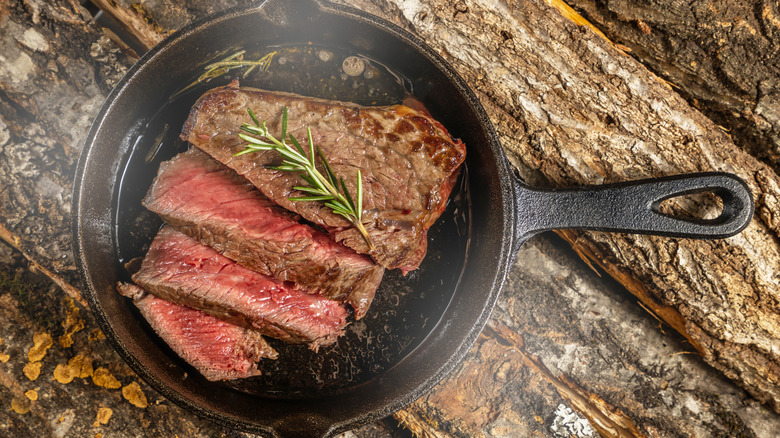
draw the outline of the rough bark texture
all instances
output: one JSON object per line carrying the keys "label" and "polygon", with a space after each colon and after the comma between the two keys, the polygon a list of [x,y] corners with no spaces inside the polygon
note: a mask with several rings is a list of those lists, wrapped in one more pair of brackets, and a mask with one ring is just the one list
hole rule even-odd
{"label": "rough bark texture", "polygon": [[[780,427],[780,418],[769,409],[778,402],[778,292],[779,183],[774,171],[736,148],[726,135],[646,69],[585,26],[558,1],[539,2],[358,0],[348,3],[384,17],[420,35],[451,62],[481,96],[514,166],[527,182],[558,187],[711,169],[730,170],[747,179],[756,195],[758,217],[743,235],[715,243],[592,233],[562,233],[576,252],[551,235],[541,236],[522,249],[492,321],[464,363],[448,380],[396,417],[417,436],[773,436]],[[74,0],[19,0],[0,8],[0,205],[0,236],[25,255],[0,244],[0,388],[6,408],[0,419],[0,436],[83,436],[105,434],[172,436],[243,436],[211,426],[170,404],[134,376],[96,331],[89,312],[78,304],[80,297],[70,249],[69,210],[73,167],[90,121],[112,85],[133,61],[135,55],[89,20]],[[250,2],[246,0],[139,2],[96,0],[148,46],[202,14]],[[398,437],[406,433],[385,421],[344,434],[350,437]],[[678,26],[680,36],[685,28],[725,22],[716,9],[710,16],[701,11]],[[773,124],[771,92],[760,94],[751,110]],[[53,345],[43,357],[32,346],[35,332],[50,333]],[[623,286],[590,270],[575,254],[597,263],[639,298],[626,294]],[[754,395],[755,399],[703,362],[696,352]],[[758,132],[771,140],[778,130],[756,122]],[[715,58],[739,39],[700,55]],[[774,84],[770,67],[754,87]],[[705,82],[706,73],[692,70],[692,83]],[[681,207],[695,212],[707,206],[689,202]],[[737,128],[731,130],[739,144],[748,142]]]}
{"label": "rough bark texture", "polygon": [[[716,170],[733,172],[747,180],[756,199],[756,217],[748,229],[738,236],[724,240],[704,241],[596,233],[568,233],[564,234],[582,253],[610,267],[609,271],[634,293],[647,295],[647,302],[673,319],[708,362],[742,384],[753,395],[780,411],[780,288],[780,255],[778,205],[780,180],[773,170],[735,146],[727,134],[689,105],[665,83],[604,39],[567,19],[547,4],[528,1],[506,2],[428,2],[423,4],[376,0],[377,7],[395,9],[402,23],[412,28],[449,59],[483,97],[511,159],[526,182],[558,187],[603,183],[690,172]],[[680,202],[670,208],[702,215],[713,207],[706,202]]]}
{"label": "rough bark texture", "polygon": [[780,425],[780,418],[714,370],[703,363],[686,340],[652,317],[636,303],[636,299],[577,260],[575,253],[547,236],[539,236],[520,249],[518,259],[507,280],[501,301],[486,329],[459,369],[433,391],[395,416],[420,437],[436,431],[444,436],[466,437],[533,436],[589,436],[593,430],[604,436],[648,436],[671,437],[708,436],[770,436]]}
{"label": "rough bark texture", "polygon": [[658,75],[669,81],[695,106],[714,121],[726,127],[737,145],[773,167],[776,172],[780,170],[780,2],[764,0],[725,1],[699,0],[688,2],[673,2],[661,0],[628,1],[574,0],[569,2],[613,41],[626,47],[630,53]]}
{"label": "rough bark texture", "polygon": [[37,263],[61,278],[64,283],[75,284],[75,272],[71,251],[69,218],[70,212],[72,177],[81,146],[92,119],[108,93],[134,60],[124,53],[96,26],[89,23],[90,16],[75,3],[66,1],[50,2],[32,0],[7,2],[0,9],[2,31],[0,38],[0,145],[0,235]]}
{"label": "rough bark texture", "polygon": [[249,0],[222,0],[213,2],[190,0],[175,2],[163,0],[149,0],[138,2],[126,0],[92,0],[94,4],[120,24],[128,34],[135,38],[141,46],[148,50],[161,41],[170,33],[199,18],[233,7],[250,5],[257,1]]}

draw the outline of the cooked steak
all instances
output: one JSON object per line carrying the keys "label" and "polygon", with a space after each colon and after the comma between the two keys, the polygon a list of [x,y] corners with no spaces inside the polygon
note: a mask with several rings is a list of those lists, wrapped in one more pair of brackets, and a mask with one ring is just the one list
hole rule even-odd
{"label": "cooked steak", "polygon": [[223,321],[198,310],[176,304],[156,297],[147,293],[137,285],[121,283],[116,287],[122,295],[132,298],[135,304],[157,334],[180,356],[210,381],[234,379],[260,375],[256,362],[263,358],[276,359],[277,353],[265,340],[258,331],[242,327]]}
{"label": "cooked steak", "polygon": [[373,263],[369,257],[357,253],[334,241],[329,235],[298,222],[299,216],[282,208],[265,197],[247,180],[201,151],[194,148],[162,164],[157,176],[144,201],[144,205],[161,216],[167,223],[214,249],[243,266],[282,281],[291,281],[307,292],[319,293],[325,297],[350,304],[355,310],[355,318],[361,318],[369,307],[383,274],[383,268]]}
{"label": "cooked steak", "polygon": [[167,226],[155,237],[139,271],[132,276],[133,280],[144,289],[160,298],[198,309],[218,318],[240,325],[257,329],[263,334],[294,343],[307,343],[315,351],[322,345],[330,345],[341,334],[346,322],[347,311],[339,302],[327,299],[317,294],[308,294],[238,265],[209,247]]}
{"label": "cooked steak", "polygon": [[[207,92],[195,104],[180,136],[246,177],[270,199],[310,221],[326,228],[339,242],[364,254],[369,254],[382,266],[401,269],[405,272],[417,268],[425,255],[427,230],[442,213],[457,176],[459,167],[465,158],[465,145],[458,140],[453,140],[441,124],[424,113],[402,105],[370,107],[248,88],[222,87]],[[246,109],[252,109],[259,119],[267,121],[270,131],[278,136],[283,105],[288,108],[288,132],[305,144],[307,126],[311,128],[314,143],[322,149],[336,175],[345,178],[350,193],[355,193],[357,168],[362,172],[364,189],[363,208],[363,222],[377,250],[371,251],[359,232],[347,221],[319,202],[292,202],[287,198],[306,195],[292,187],[306,185],[300,175],[271,169],[281,161],[276,150],[233,156],[247,144],[237,136],[243,122],[252,123]]]}

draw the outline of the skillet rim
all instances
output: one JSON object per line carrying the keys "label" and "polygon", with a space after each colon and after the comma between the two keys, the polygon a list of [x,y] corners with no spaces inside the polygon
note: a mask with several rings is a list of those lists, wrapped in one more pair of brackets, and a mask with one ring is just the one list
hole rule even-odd
{"label": "skillet rim", "polygon": [[[500,212],[503,223],[503,234],[495,262],[496,271],[490,283],[483,286],[489,293],[482,309],[466,336],[457,340],[458,344],[446,360],[442,361],[438,371],[426,377],[424,383],[408,390],[404,395],[382,403],[381,407],[365,414],[350,417],[347,421],[331,422],[326,434],[330,435],[384,417],[409,404],[428,391],[455,368],[462,361],[486,323],[499,296],[508,270],[513,258],[515,211],[514,207],[515,187],[508,163],[492,124],[474,92],[449,64],[420,38],[393,23],[350,6],[338,5],[322,0],[311,0],[322,13],[338,15],[350,21],[358,20],[370,24],[376,32],[390,34],[427,59],[438,71],[442,73],[469,104],[487,140],[486,145],[498,170],[497,178],[502,198]],[[114,348],[139,376],[158,392],[179,406],[217,423],[250,432],[274,433],[275,427],[257,424],[205,408],[158,379],[156,375],[133,355],[118,337],[100,303],[98,293],[87,270],[88,263],[84,247],[85,193],[85,170],[94,150],[96,137],[103,127],[106,117],[114,107],[117,99],[146,67],[178,42],[217,22],[230,20],[240,15],[258,13],[269,4],[269,0],[265,0],[258,4],[247,7],[236,7],[199,19],[168,36],[161,43],[142,55],[111,91],[97,114],[87,135],[78,162],[74,181],[72,209],[75,215],[72,225],[75,261],[80,275],[86,287],[82,290],[100,327],[106,334]],[[436,325],[426,337],[432,337],[438,330]],[[468,260],[462,269],[467,269]]]}

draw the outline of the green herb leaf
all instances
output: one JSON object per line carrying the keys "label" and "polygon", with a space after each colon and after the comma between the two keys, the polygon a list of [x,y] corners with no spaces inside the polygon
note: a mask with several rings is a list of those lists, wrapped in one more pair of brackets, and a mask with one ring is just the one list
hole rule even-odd
{"label": "green herb leaf", "polygon": [[261,140],[257,138],[240,132],[239,137],[242,139],[250,143],[254,148],[261,147],[265,150],[269,150],[275,146],[275,145]]}
{"label": "green herb leaf", "polygon": [[312,196],[308,197],[294,197],[288,198],[289,200],[294,202],[303,201],[320,201],[332,199],[332,197],[330,196]]}
{"label": "green herb leaf", "polygon": [[[335,187],[337,186],[337,180],[335,175],[329,164],[325,158],[324,154],[319,146],[317,148],[318,155],[320,156],[320,160],[325,170],[327,176],[330,183]],[[345,191],[346,193],[346,188]]]}
{"label": "green herb leaf", "polygon": [[322,190],[311,187],[295,186],[294,185],[293,189],[309,193],[318,195],[329,196],[332,198],[328,193]]}
{"label": "green herb leaf", "polygon": [[288,111],[286,106],[284,106],[282,110],[282,127],[281,138],[284,139],[287,137],[287,123]]}
{"label": "green herb leaf", "polygon": [[299,152],[301,155],[305,155],[304,149],[302,147],[298,141],[292,135],[288,135],[290,140]]}
{"label": "green herb leaf", "polygon": [[261,125],[260,121],[259,120],[255,114],[251,109],[248,109],[248,112],[250,116],[254,122],[257,127],[260,127]]}
{"label": "green herb leaf", "polygon": [[309,127],[307,127],[307,138],[310,150],[309,156],[310,158],[310,163],[313,168],[315,167],[315,148],[313,142],[311,131]]}
{"label": "green herb leaf", "polygon": [[316,183],[313,178],[306,174],[302,174],[301,177],[311,186],[316,186]]}
{"label": "green herb leaf", "polygon": [[[325,201],[324,205],[353,224],[366,241],[370,252],[375,250],[368,233],[361,221],[363,192],[361,172],[357,170],[356,195],[356,202],[349,192],[344,179],[336,177],[321,148],[315,146],[310,128],[306,126],[309,151],[308,155],[302,146],[292,135],[287,133],[288,117],[287,107],[283,107],[282,114],[280,140],[270,134],[265,121],[260,121],[251,109],[247,110],[255,126],[245,123],[240,127],[244,132],[238,136],[248,143],[243,150],[233,155],[238,156],[254,152],[274,149],[283,159],[282,165],[271,168],[281,171],[301,172],[301,177],[310,187],[295,186],[294,189],[313,196],[290,197],[289,200],[295,202],[318,202]],[[315,164],[318,155],[326,176],[322,175]],[[291,144],[287,143],[288,138]]]}
{"label": "green herb leaf", "polygon": [[[270,167],[271,169],[279,171],[288,171],[286,172],[295,171],[299,171],[300,169],[295,166],[283,165],[278,166]],[[241,155],[245,152],[254,152],[252,151],[241,151],[243,152],[233,155],[236,156]]]}
{"label": "green herb leaf", "polygon": [[341,186],[343,189],[343,191],[348,202],[350,207],[354,210],[356,210],[356,207],[354,202],[351,196],[348,191],[345,181],[342,177],[340,180]]}

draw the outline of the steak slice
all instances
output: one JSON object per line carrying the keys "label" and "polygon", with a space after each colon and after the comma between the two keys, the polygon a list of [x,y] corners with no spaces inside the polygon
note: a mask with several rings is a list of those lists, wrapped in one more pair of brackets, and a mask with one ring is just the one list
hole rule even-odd
{"label": "steak slice", "polygon": [[161,164],[159,172],[143,203],[147,208],[161,216],[168,224],[207,245],[243,266],[282,281],[291,281],[307,292],[318,293],[330,299],[349,303],[355,310],[357,320],[365,314],[382,279],[383,269],[370,259],[334,241],[329,235],[298,222],[299,216],[282,208],[265,197],[247,179],[195,148]]}
{"label": "steak slice", "polygon": [[163,299],[198,309],[218,318],[246,327],[254,328],[266,335],[281,339],[291,343],[307,343],[315,352],[320,346],[332,344],[342,332],[346,322],[347,310],[339,303],[316,294],[307,294],[268,277],[242,267],[209,247],[169,227],[163,227],[153,241],[139,271],[131,277],[136,283],[149,292]]}
{"label": "steak slice", "polygon": [[[403,105],[379,107],[364,107],[354,104],[304,97],[292,94],[229,86],[214,89],[204,94],[194,106],[184,127],[181,138],[198,147],[247,178],[270,199],[310,221],[326,228],[338,241],[360,253],[367,254],[384,267],[401,269],[406,272],[417,268],[425,255],[427,247],[427,230],[443,212],[466,152],[464,143],[452,138],[440,123],[425,114]],[[252,109],[258,118],[267,122],[270,132],[279,136],[283,106],[288,108],[288,132],[305,145],[306,127],[310,127],[314,141],[323,151],[336,175],[345,179],[350,193],[355,193],[357,169],[362,172],[364,189],[363,208],[363,222],[376,249],[371,251],[359,232],[346,220],[319,202],[292,202],[287,198],[307,195],[292,188],[307,185],[297,173],[278,171],[270,167],[281,164],[278,152],[271,150],[235,156],[247,144],[238,137],[242,123],[252,121],[246,109]]]}
{"label": "steak slice", "polygon": [[116,287],[121,294],[132,299],[137,307],[153,329],[171,348],[175,352],[210,381],[227,380],[260,375],[256,362],[263,358],[276,359],[278,354],[265,340],[258,331],[238,326],[213,317],[201,311],[167,301],[151,295],[136,285],[121,283]]}

